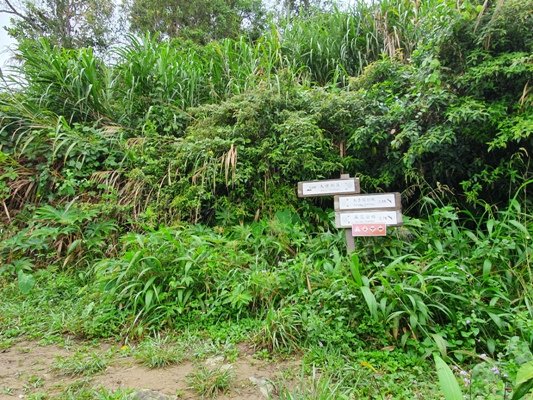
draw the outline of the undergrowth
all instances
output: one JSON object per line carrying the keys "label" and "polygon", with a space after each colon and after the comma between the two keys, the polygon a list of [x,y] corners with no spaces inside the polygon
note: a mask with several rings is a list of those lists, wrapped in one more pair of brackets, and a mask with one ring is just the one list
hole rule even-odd
{"label": "undergrowth", "polygon": [[[227,358],[236,358],[236,343],[249,342],[260,359],[272,359],[298,354],[304,358],[301,388],[280,382],[279,395],[288,399],[387,395],[410,399],[419,395],[409,388],[402,392],[393,380],[435,379],[420,371],[437,361],[439,372],[468,379],[458,383],[473,396],[504,396],[527,389],[528,352],[533,345],[533,302],[531,185],[532,109],[531,89],[533,30],[531,1],[515,0],[494,3],[392,0],[359,4],[349,11],[333,10],[300,15],[251,42],[246,36],[200,44],[151,36],[130,37],[107,63],[88,48],[71,49],[54,47],[45,39],[19,43],[15,72],[0,83],[0,349],[9,348],[20,337],[60,342],[65,338],[115,338],[138,347],[137,358],[150,367],[160,367],[181,361],[181,350],[165,340],[177,332],[188,335],[197,361],[221,350]],[[406,224],[390,230],[387,238],[357,238],[355,254],[346,255],[343,233],[333,227],[329,199],[298,199],[295,188],[298,181],[338,177],[341,172],[359,176],[363,192],[401,191]],[[105,368],[105,363],[79,358],[57,361],[58,366],[72,375]],[[224,378],[198,391],[209,396],[226,386]],[[80,396],[112,397],[114,393],[88,391]],[[493,384],[475,387],[475,376]],[[492,379],[490,367],[505,372]]]}
{"label": "undergrowth", "polygon": [[[280,389],[287,396],[307,396],[307,390],[319,392],[325,383],[343,393],[349,382],[358,382],[358,394],[380,393],[385,389],[378,379],[412,379],[395,369],[413,362],[401,356],[403,352],[423,361],[410,365],[411,370],[426,370],[432,354],[439,353],[461,366],[480,364],[479,354],[483,354],[505,371],[510,381],[524,360],[517,358],[516,346],[532,346],[530,261],[532,225],[530,216],[515,199],[506,210],[486,213],[483,223],[451,207],[434,208],[428,220],[410,219],[377,245],[369,239],[357,239],[357,253],[351,256],[343,255],[343,234],[328,229],[310,234],[306,224],[291,212],[280,212],[275,219],[220,229],[194,225],[160,229],[144,233],[129,233],[119,239],[115,257],[104,258],[89,268],[49,268],[32,271],[35,283],[29,292],[22,292],[16,280],[16,271],[4,269],[1,295],[0,340],[8,346],[12,339],[21,336],[59,340],[65,334],[81,338],[102,337],[129,337],[130,342],[154,333],[156,338],[144,340],[136,349],[135,357],[150,367],[159,367],[179,362],[185,357],[204,359],[212,353],[235,357],[231,343],[250,340],[258,354],[286,355],[304,352],[304,365],[323,371],[311,385],[304,384],[305,392]],[[158,332],[191,331],[214,339],[211,343],[188,336],[187,342],[195,351],[184,355],[179,344],[158,336]],[[98,363],[75,358],[61,361],[65,373],[82,374]],[[355,362],[359,365],[354,371],[347,367]],[[44,312],[37,314],[31,312],[37,306]],[[368,352],[369,347],[387,351]],[[338,376],[330,373],[339,370],[343,372]],[[377,378],[382,372],[387,378]]]}

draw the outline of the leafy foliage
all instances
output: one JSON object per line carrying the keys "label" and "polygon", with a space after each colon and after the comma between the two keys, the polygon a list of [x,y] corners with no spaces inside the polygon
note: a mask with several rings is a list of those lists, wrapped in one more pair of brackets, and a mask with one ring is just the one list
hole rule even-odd
{"label": "leafy foliage", "polygon": [[[131,339],[192,327],[216,332],[215,337],[248,337],[264,357],[307,348],[312,365],[326,365],[340,374],[322,374],[301,390],[279,389],[286,398],[345,396],[375,398],[379,367],[401,370],[394,357],[426,359],[437,353],[447,361],[474,365],[464,378],[483,377],[496,385],[492,367],[504,368],[508,375],[493,393],[507,393],[515,382],[515,396],[528,389],[526,350],[533,342],[531,171],[532,126],[531,73],[531,3],[524,0],[480,4],[468,2],[389,0],[370,4],[362,3],[349,11],[304,12],[252,41],[246,35],[202,44],[150,35],[132,37],[105,62],[88,48],[70,49],[54,47],[45,40],[21,43],[18,53],[21,63],[13,77],[5,80],[0,97],[0,206],[3,222],[0,228],[0,295],[10,300],[0,302],[0,335],[12,338],[34,326],[50,334],[71,333],[86,337],[118,335]],[[358,239],[356,255],[346,258],[342,234],[332,226],[328,199],[297,200],[295,190],[297,181],[337,177],[341,173],[358,174],[364,192],[401,191],[407,222],[384,239]],[[142,358],[153,367],[179,360],[179,351],[154,340],[141,346]],[[227,387],[229,378],[207,370],[197,373],[198,390],[207,396]],[[48,321],[26,313],[40,304],[50,304],[51,314],[66,311]],[[450,372],[437,357],[438,369],[451,388]],[[468,392],[484,396],[488,389],[471,385]],[[414,391],[408,387],[399,397],[414,398]]]}
{"label": "leafy foliage", "polygon": [[41,37],[45,37],[58,46],[68,48],[91,46],[101,49],[109,47],[113,34],[112,23],[114,7],[113,3],[95,0],[22,0],[18,1],[4,0],[1,12],[6,13],[13,17],[11,21],[12,25],[8,30],[10,35],[20,41],[27,39],[34,40]]}
{"label": "leafy foliage", "polygon": [[126,3],[128,7],[124,7],[128,13],[132,32],[143,32],[161,33],[168,37],[183,37],[204,43],[210,40],[236,36],[243,33],[243,24],[247,24],[252,32],[260,30],[265,14],[262,2],[257,0],[228,1],[224,0],[195,2],[194,4],[187,1],[170,1],[164,0],[155,2],[142,0],[134,0]]}
{"label": "leafy foliage", "polygon": [[[528,81],[532,72],[528,44],[510,53],[480,49],[474,37],[466,36],[470,44],[458,43],[465,61],[460,72],[451,73],[449,56],[442,44],[435,51],[420,38],[412,41],[410,64],[393,57],[381,58],[379,46],[362,61],[325,56],[327,63],[314,51],[289,45],[314,42],[296,35],[315,34],[304,18],[281,32],[274,30],[253,44],[245,39],[216,41],[202,47],[181,41],[162,42],[148,36],[142,39],[131,38],[130,44],[118,51],[116,66],[108,67],[88,50],[63,50],[51,47],[44,42],[29,43],[21,47],[23,83],[4,100],[2,142],[9,152],[3,163],[6,199],[19,205],[37,200],[32,196],[41,186],[49,193],[54,184],[65,188],[59,193],[71,195],[92,181],[118,194],[118,203],[136,206],[136,217],[151,205],[159,219],[213,222],[215,215],[234,214],[233,222],[271,213],[273,209],[296,204],[292,189],[298,180],[335,176],[340,171],[358,171],[366,190],[394,190],[407,186],[406,196],[413,205],[428,192],[443,199],[465,199],[474,205],[479,199],[501,205],[530,175],[527,149],[531,139],[531,104]],[[330,18],[352,21],[350,15],[338,12],[312,17],[329,24]],[[27,176],[44,166],[41,156],[49,160],[39,182]],[[473,28],[477,21],[460,12],[453,17]],[[433,32],[450,45],[459,39],[452,34]],[[328,51],[342,51],[326,43],[317,46]],[[360,9],[354,14],[363,19],[370,10]],[[334,34],[323,38],[340,46]],[[28,198],[19,198],[23,188]],[[351,71],[347,65],[360,65]],[[317,88],[315,82],[328,85]]]}
{"label": "leafy foliage", "polygon": [[445,395],[446,400],[459,400],[463,399],[463,395],[459,386],[452,371],[446,364],[439,356],[435,356],[435,363],[440,386]]}

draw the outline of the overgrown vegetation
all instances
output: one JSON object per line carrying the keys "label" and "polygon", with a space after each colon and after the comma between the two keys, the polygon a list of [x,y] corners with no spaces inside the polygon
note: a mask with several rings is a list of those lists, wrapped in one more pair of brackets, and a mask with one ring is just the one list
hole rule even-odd
{"label": "overgrown vegetation", "polygon": [[212,369],[202,366],[189,376],[191,387],[204,398],[212,398],[219,394],[229,391],[232,375],[232,371],[229,369],[222,369],[220,368]]}
{"label": "overgrown vegetation", "polygon": [[107,362],[104,355],[99,354],[95,352],[78,351],[72,357],[58,357],[54,363],[54,369],[62,374],[71,376],[90,375],[103,371],[107,366]]}
{"label": "overgrown vegetation", "polygon": [[[156,34],[129,38],[127,45],[115,48],[111,63],[96,56],[91,48],[59,48],[44,39],[20,43],[15,73],[5,77],[0,96],[0,349],[18,335],[73,335],[83,338],[119,337],[132,341],[154,336],[139,347],[138,358],[149,367],[160,367],[181,361],[181,350],[165,342],[165,333],[198,331],[218,341],[250,341],[260,356],[304,354],[302,386],[280,385],[279,398],[343,398],[383,394],[389,386],[374,380],[378,370],[386,370],[390,379],[412,379],[399,372],[403,366],[426,371],[436,353],[455,369],[471,396],[503,398],[512,390],[525,392],[531,378],[517,371],[533,359],[532,233],[530,154],[532,150],[533,7],[525,0],[491,3],[387,0],[374,4],[361,3],[350,11],[331,10],[306,13],[271,28],[253,41],[248,35],[200,44],[181,38],[163,39]],[[364,192],[401,191],[407,223],[381,239],[358,239],[356,254],[346,255],[342,233],[333,227],[329,200],[297,200],[295,189],[297,181],[336,177],[343,172],[358,175]],[[230,378],[201,369],[191,380],[201,395],[210,396],[227,388]],[[58,368],[77,375],[106,364],[81,358],[58,361]],[[411,399],[416,393],[392,388],[392,396]],[[46,303],[47,316],[31,312]],[[476,378],[486,383],[497,374],[495,384],[472,384]]]}

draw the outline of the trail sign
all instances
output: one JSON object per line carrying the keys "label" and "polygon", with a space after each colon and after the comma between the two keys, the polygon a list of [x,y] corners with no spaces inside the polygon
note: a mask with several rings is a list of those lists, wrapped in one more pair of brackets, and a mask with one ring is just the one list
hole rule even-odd
{"label": "trail sign", "polygon": [[389,211],[375,210],[377,211],[354,211],[336,212],[335,217],[335,224],[337,228],[350,228],[355,224],[383,224],[389,226],[397,226],[402,225],[403,221],[401,212],[397,210]]}
{"label": "trail sign", "polygon": [[335,196],[334,201],[335,210],[341,211],[346,210],[371,209],[401,209],[401,200],[400,193],[385,193],[383,194],[369,194],[357,195]]}
{"label": "trail sign", "polygon": [[339,194],[353,194],[360,193],[359,178],[351,178],[346,178],[329,180],[307,181],[298,183],[298,197],[308,197],[329,196]]}
{"label": "trail sign", "polygon": [[334,198],[336,228],[345,228],[347,249],[348,253],[354,252],[355,246],[354,236],[386,236],[387,226],[397,226],[402,224],[401,203],[400,193],[360,194],[359,178],[352,178],[345,173],[339,179],[298,182],[298,197],[336,196]]}

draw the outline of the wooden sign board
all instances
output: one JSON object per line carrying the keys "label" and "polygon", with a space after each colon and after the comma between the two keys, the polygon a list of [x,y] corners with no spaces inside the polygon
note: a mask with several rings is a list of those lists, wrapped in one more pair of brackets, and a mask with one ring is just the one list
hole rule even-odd
{"label": "wooden sign board", "polygon": [[387,231],[386,224],[353,224],[352,227],[352,236],[356,237],[367,236],[386,236]]}
{"label": "wooden sign board", "polygon": [[380,210],[372,211],[344,211],[335,213],[335,224],[337,228],[350,228],[355,224],[384,224],[388,226],[399,226],[403,224],[402,215],[399,210]]}
{"label": "wooden sign board", "polygon": [[355,194],[360,193],[359,178],[342,178],[344,179],[323,180],[298,182],[298,197],[306,197],[329,196],[340,194]]}
{"label": "wooden sign board", "polygon": [[401,209],[401,198],[400,193],[386,193],[382,194],[366,194],[335,196],[334,201],[335,210],[340,211],[346,210],[379,209],[389,209],[393,210],[397,209]]}
{"label": "wooden sign board", "polygon": [[360,195],[360,184],[358,178],[353,178],[348,174],[341,174],[340,179],[306,181],[298,183],[298,197],[308,197],[331,196],[335,195],[334,202],[336,212],[335,217],[336,228],[345,228],[347,252],[351,254],[355,249],[354,236],[386,236],[387,226],[397,226],[402,225],[401,198],[399,193],[364,194]]}

